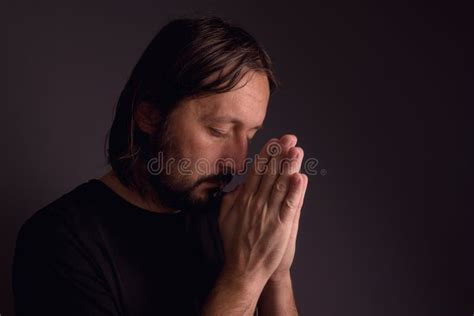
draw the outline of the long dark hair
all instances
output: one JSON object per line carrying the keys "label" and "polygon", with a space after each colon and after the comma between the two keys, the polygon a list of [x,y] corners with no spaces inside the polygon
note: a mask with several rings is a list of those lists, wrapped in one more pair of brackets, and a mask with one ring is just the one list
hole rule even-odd
{"label": "long dark hair", "polygon": [[236,86],[242,77],[250,70],[265,73],[268,79],[271,93],[273,93],[278,84],[274,74],[271,61],[264,49],[248,32],[218,17],[201,17],[199,18],[186,18],[174,20],[165,25],[156,35],[145,50],[132,72],[121,94],[116,107],[114,120],[108,135],[107,161],[119,179],[125,186],[136,189],[141,193],[141,182],[135,168],[149,156],[150,146],[149,136],[139,129],[134,122],[134,112],[138,103],[149,102],[158,109],[160,122],[157,124],[164,125],[166,118],[182,99],[208,94],[227,92]]}

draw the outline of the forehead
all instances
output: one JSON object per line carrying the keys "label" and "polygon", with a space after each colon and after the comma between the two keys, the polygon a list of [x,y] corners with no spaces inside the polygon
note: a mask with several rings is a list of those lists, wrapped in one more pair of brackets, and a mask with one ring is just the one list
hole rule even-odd
{"label": "forehead", "polygon": [[268,80],[265,74],[254,72],[248,72],[233,90],[223,93],[215,94],[195,99],[192,105],[192,110],[198,119],[205,120],[234,119],[253,126],[262,124],[265,117],[269,99],[269,87]]}

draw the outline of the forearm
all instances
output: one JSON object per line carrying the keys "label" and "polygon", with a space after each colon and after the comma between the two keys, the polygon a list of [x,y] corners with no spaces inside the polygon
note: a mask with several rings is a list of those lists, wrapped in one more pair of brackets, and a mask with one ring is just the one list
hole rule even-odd
{"label": "forearm", "polygon": [[262,282],[254,282],[241,278],[237,278],[222,274],[221,274],[207,299],[202,311],[202,316],[226,315],[233,316],[231,315],[248,316],[254,315],[258,299],[263,288]]}
{"label": "forearm", "polygon": [[277,280],[269,280],[265,286],[260,296],[258,303],[258,307],[259,315],[263,316],[268,315],[276,316],[281,315],[298,315],[292,287],[292,284],[290,272],[289,272]]}

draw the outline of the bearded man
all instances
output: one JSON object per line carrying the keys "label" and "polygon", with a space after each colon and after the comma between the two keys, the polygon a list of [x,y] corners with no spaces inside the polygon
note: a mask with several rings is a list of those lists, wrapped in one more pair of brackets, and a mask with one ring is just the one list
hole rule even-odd
{"label": "bearded man", "polygon": [[[83,183],[36,212],[22,226],[17,238],[13,268],[13,287],[17,315],[250,315],[295,315],[297,310],[293,294],[290,270],[294,257],[299,218],[307,185],[307,177],[300,172],[303,150],[296,146],[296,136],[290,134],[269,140],[252,162],[247,159],[249,143],[264,123],[270,96],[277,86],[270,58],[265,51],[248,32],[217,17],[172,20],[158,32],[137,63],[119,98],[113,123],[108,136],[108,161],[112,170],[100,177]],[[229,192],[223,191],[236,174],[246,173],[246,180]]]}

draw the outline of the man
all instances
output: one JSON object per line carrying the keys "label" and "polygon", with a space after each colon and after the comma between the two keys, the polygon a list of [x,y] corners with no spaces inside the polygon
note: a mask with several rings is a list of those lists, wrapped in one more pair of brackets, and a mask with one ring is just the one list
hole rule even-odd
{"label": "man", "polygon": [[[120,97],[109,136],[108,157],[112,170],[99,179],[90,179],[35,213],[22,227],[18,235],[13,268],[13,285],[17,315],[253,315],[297,315],[291,282],[290,269],[294,256],[299,217],[307,184],[307,177],[299,172],[304,153],[293,134],[269,141],[250,164],[247,158],[248,144],[263,124],[270,96],[276,85],[269,56],[248,33],[218,18],[176,19],[165,26],[152,41],[136,65]],[[244,183],[227,193],[222,192],[234,175],[248,170],[248,175]]]}

